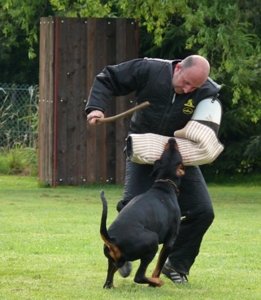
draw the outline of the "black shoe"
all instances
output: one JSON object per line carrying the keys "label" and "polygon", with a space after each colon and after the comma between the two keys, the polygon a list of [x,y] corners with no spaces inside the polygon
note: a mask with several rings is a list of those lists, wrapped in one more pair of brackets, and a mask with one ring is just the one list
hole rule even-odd
{"label": "black shoe", "polygon": [[172,266],[168,260],[163,267],[162,269],[162,273],[174,283],[187,283],[188,281],[188,280],[185,274],[178,273]]}
{"label": "black shoe", "polygon": [[130,262],[126,262],[122,267],[118,269],[119,272],[121,276],[125,278],[129,276],[132,270],[132,263]]}

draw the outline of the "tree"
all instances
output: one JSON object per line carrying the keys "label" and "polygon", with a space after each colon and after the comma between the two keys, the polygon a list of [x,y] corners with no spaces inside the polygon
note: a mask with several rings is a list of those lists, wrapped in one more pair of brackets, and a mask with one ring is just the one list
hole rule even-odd
{"label": "tree", "polygon": [[0,4],[1,8],[0,13],[0,17],[1,21],[0,26],[0,61],[1,67],[0,82],[30,83],[35,84],[38,82],[38,50],[39,20],[39,16],[51,14],[52,10],[48,2],[43,0],[37,0],[28,2],[15,0],[11,1],[7,0],[0,0]]}
{"label": "tree", "polygon": [[0,17],[1,21],[0,26],[0,61],[1,67],[0,82],[9,82],[38,84],[39,40],[39,26],[41,17],[51,16],[86,17],[102,17],[110,11],[110,4],[103,5],[99,0],[75,1],[67,0],[63,1],[55,0],[35,0],[29,1],[21,0],[0,0]]}

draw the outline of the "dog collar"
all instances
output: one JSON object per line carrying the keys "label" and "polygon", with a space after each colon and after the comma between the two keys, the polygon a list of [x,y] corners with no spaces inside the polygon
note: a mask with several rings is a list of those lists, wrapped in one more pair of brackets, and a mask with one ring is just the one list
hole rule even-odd
{"label": "dog collar", "polygon": [[167,182],[173,185],[175,189],[177,196],[179,196],[180,192],[177,186],[173,181],[169,179],[164,179],[166,180],[163,179],[159,179],[154,182]]}

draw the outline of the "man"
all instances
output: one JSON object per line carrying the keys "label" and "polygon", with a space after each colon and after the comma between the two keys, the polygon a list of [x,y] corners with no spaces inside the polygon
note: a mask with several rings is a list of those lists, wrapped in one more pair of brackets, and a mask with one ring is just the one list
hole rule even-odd
{"label": "man", "polygon": [[[210,70],[209,62],[203,57],[198,55],[193,55],[181,60],[166,60],[145,58],[132,60],[115,66],[108,66],[95,78],[86,107],[87,119],[90,125],[95,125],[98,118],[104,118],[104,113],[110,102],[111,96],[120,96],[135,91],[138,105],[145,101],[150,101],[150,106],[145,109],[135,112],[131,119],[129,133],[152,133],[164,136],[173,136],[174,132],[185,127],[190,120],[199,102],[209,97],[213,98],[217,97],[220,86],[208,78]],[[204,179],[198,166],[191,166],[185,168],[185,176],[181,179],[180,194],[178,200],[182,216],[179,233],[173,245],[171,253],[161,272],[175,283],[185,283],[190,269],[198,255],[203,236],[213,221],[214,215],[212,204]],[[153,167],[152,165],[134,163],[127,157],[123,199],[117,205],[118,212],[135,196],[145,192],[152,186],[154,179],[150,177]],[[127,264],[120,272],[124,276],[128,276],[131,270],[131,265]]]}

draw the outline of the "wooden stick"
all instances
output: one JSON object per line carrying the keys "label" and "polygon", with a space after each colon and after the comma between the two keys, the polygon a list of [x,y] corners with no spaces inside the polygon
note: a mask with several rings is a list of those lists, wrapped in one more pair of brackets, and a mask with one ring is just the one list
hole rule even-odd
{"label": "wooden stick", "polygon": [[97,119],[97,124],[105,123],[110,122],[112,122],[118,119],[126,116],[133,113],[138,110],[142,109],[150,105],[151,104],[147,101],[146,101],[124,112],[114,116],[100,119],[102,118]]}

